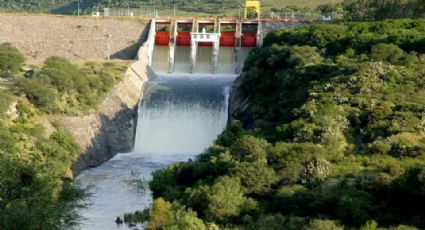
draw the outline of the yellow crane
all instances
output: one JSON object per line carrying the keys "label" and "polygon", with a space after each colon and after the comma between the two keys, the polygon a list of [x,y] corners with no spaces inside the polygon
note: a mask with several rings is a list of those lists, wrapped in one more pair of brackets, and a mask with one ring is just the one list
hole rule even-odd
{"label": "yellow crane", "polygon": [[261,3],[262,2],[258,1],[247,0],[245,4],[245,9],[244,18],[258,18],[260,17],[261,9]]}

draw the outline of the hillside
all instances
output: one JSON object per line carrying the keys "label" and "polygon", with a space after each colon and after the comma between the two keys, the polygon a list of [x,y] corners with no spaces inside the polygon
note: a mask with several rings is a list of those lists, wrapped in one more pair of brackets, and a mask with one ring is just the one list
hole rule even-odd
{"label": "hillside", "polygon": [[[31,0],[24,1],[13,0],[9,1],[5,0],[0,0],[0,9],[7,11],[44,12],[67,14],[76,14],[78,5],[76,1],[64,0],[49,1]],[[154,7],[154,2],[158,10],[162,11],[173,8],[173,1],[164,0],[148,1],[149,0],[138,1],[134,0],[124,1],[111,0],[109,5],[108,0],[85,0],[79,5],[84,13],[89,13],[95,9],[101,9],[109,6],[112,8],[141,8],[145,9]],[[227,14],[227,12],[231,12],[246,1],[242,0],[202,1],[202,4],[195,0],[176,0],[176,5],[178,9],[182,14],[185,12],[201,12],[209,14]],[[264,0],[262,2],[265,10],[269,10],[272,8],[280,9],[289,6],[309,7],[313,8],[319,5],[332,3],[332,0],[290,0],[286,1]],[[340,2],[340,0],[335,0],[335,2]]]}
{"label": "hillside", "polygon": [[424,95],[425,51],[423,43],[425,39],[425,20],[386,20],[388,21],[338,24],[319,24],[292,30],[284,30],[271,33],[266,39],[263,46],[254,50],[245,62],[244,73],[238,78],[232,102],[241,101],[243,105],[231,103],[234,121],[217,139],[214,145],[198,156],[196,160],[174,164],[164,169],[155,172],[150,187],[156,199],[149,213],[149,229],[179,229],[180,225],[187,229],[284,229],[305,230],[328,229],[340,230],[345,229],[376,230],[390,229],[409,230],[425,228],[425,151],[424,116],[425,108]]}
{"label": "hillside", "polygon": [[24,56],[29,64],[39,63],[51,56],[61,56],[71,60],[94,59],[105,59],[107,56],[107,47],[108,43],[107,34],[112,34],[109,40],[110,44],[110,53],[112,58],[127,59],[132,59],[140,46],[140,38],[144,30],[146,22],[133,20],[108,18],[109,19],[102,19],[90,17],[72,17],[56,16],[34,15],[18,15],[2,14],[0,17],[0,43],[8,42],[17,47]]}

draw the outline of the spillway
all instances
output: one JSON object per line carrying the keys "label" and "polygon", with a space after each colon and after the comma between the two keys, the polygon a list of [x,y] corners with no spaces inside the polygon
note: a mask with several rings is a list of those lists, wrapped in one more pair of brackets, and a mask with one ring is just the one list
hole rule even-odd
{"label": "spillway", "polygon": [[188,73],[191,71],[190,68],[190,56],[191,48],[188,46],[176,46],[175,49],[175,56],[174,61],[175,59],[174,68],[174,73]]}
{"label": "spillway", "polygon": [[212,47],[210,46],[199,46],[197,48],[196,67],[194,72],[200,74],[204,74],[211,73],[212,71],[213,66],[212,63]]}
{"label": "spillway", "polygon": [[203,78],[195,77],[190,78],[182,77],[161,77],[148,85],[145,92],[145,98],[139,114],[139,121],[135,145],[135,151],[144,154],[151,154],[155,155],[162,154],[181,155],[192,156],[198,154],[206,147],[211,144],[216,135],[225,127],[227,120],[227,98],[229,87],[225,85],[230,83],[228,79]]}
{"label": "spillway", "polygon": [[117,226],[114,222],[115,218],[126,212],[133,212],[148,207],[152,201],[151,194],[145,182],[151,180],[151,174],[154,170],[165,167],[169,164],[176,161],[184,161],[200,153],[211,144],[218,134],[225,128],[227,120],[227,107],[230,86],[236,77],[213,75],[202,76],[196,75],[179,76],[174,75],[163,75],[145,84],[143,101],[140,103],[136,138],[134,152],[126,154],[120,154],[101,166],[84,171],[77,179],[77,183],[83,187],[94,185],[93,195],[90,199],[91,206],[80,214],[87,219],[83,222],[82,229],[133,229],[125,225]]}
{"label": "spillway", "polygon": [[218,73],[221,74],[230,73],[234,73],[236,72],[235,67],[236,69],[236,57],[235,48],[233,47],[221,47],[218,56]]}
{"label": "spillway", "polygon": [[240,59],[239,64],[241,67],[244,66],[244,63],[249,54],[253,48],[242,48],[240,52]]}
{"label": "spillway", "polygon": [[152,68],[155,72],[160,73],[167,73],[168,71],[168,67],[169,47],[167,46],[155,46],[154,50],[153,51],[152,64]]}

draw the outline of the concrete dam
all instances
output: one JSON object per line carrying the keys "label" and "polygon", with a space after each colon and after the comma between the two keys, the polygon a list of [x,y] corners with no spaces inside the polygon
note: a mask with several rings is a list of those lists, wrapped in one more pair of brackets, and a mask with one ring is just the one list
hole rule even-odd
{"label": "concrete dam", "polygon": [[150,36],[153,39],[149,41],[151,46],[149,57],[149,62],[153,70],[157,73],[223,74],[236,74],[240,73],[243,63],[251,49],[262,44],[263,37],[261,23],[255,20],[213,19],[182,19],[178,20],[156,19],[151,22]]}
{"label": "concrete dam", "polygon": [[105,163],[82,172],[76,180],[80,187],[94,187],[93,195],[88,202],[91,204],[88,209],[82,210],[81,214],[84,218],[82,229],[144,229],[140,223],[131,226],[126,224],[116,225],[114,222],[117,217],[123,218],[124,213],[131,213],[149,207],[153,199],[147,183],[152,179],[152,173],[176,162],[193,159],[208,147],[225,128],[228,120],[228,102],[232,84],[242,69],[244,61],[253,48],[262,44],[263,38],[271,28],[286,28],[292,26],[294,22],[263,22],[246,20],[226,19],[153,19],[150,25],[148,38],[139,51],[138,60],[129,67],[128,78],[136,85],[142,84],[144,89],[138,88],[141,96],[138,108],[137,122],[133,150],[129,153],[120,153]]}

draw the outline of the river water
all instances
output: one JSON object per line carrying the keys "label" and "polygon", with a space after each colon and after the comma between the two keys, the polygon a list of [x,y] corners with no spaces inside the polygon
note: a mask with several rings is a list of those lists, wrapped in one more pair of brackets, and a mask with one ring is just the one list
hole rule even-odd
{"label": "river water", "polygon": [[133,212],[137,210],[142,210],[150,205],[152,201],[151,193],[146,185],[151,178],[151,173],[156,170],[165,167],[173,162],[192,159],[210,145],[216,137],[226,127],[228,101],[230,85],[234,80],[235,76],[205,75],[162,75],[151,81],[146,83],[144,89],[144,98],[140,105],[134,152],[123,154],[119,154],[114,158],[98,167],[89,169],[80,174],[76,179],[77,185],[84,187],[91,186],[92,197],[88,201],[90,205],[87,209],[82,210],[81,215],[85,218],[80,229],[95,230],[100,229],[104,230],[113,229],[143,229],[140,225],[133,228],[126,225],[116,225],[114,221],[117,216],[121,216],[126,212]]}

